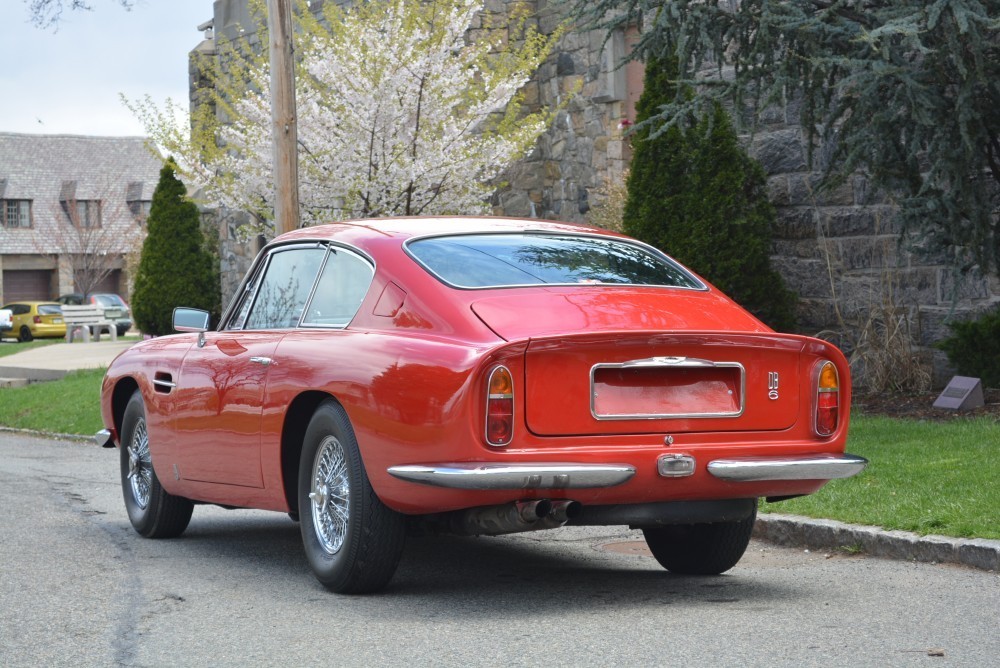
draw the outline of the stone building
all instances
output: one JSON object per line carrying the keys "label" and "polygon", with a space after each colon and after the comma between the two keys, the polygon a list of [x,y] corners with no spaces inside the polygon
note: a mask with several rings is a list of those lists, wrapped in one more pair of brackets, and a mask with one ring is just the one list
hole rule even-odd
{"label": "stone building", "polygon": [[[871,325],[908,334],[916,346],[913,354],[925,362],[940,385],[950,374],[945,358],[930,345],[947,334],[946,319],[966,317],[1000,304],[1000,282],[996,278],[957,275],[945,258],[913,255],[899,246],[891,203],[859,176],[832,193],[818,194],[819,169],[807,166],[805,140],[793,108],[771,110],[753,137],[745,137],[748,149],[768,173],[772,200],[778,209],[778,223],[774,231],[773,263],[800,297],[800,324],[803,334],[825,333],[850,351],[864,345],[857,335]],[[632,155],[621,128],[635,120],[635,104],[642,90],[643,65],[635,62],[619,67],[627,51],[631,35],[568,29],[556,50],[525,88],[525,102],[531,106],[562,106],[553,124],[528,157],[510,169],[505,179],[508,185],[494,197],[495,213],[582,222],[610,183],[620,182]],[[214,41],[247,36],[255,29],[244,0],[215,0],[212,19],[201,27],[214,29],[214,35],[195,50],[214,54]],[[543,0],[485,0],[485,12],[503,16],[513,4],[529,5],[540,30],[548,35],[563,23],[569,4]],[[480,22],[469,31],[472,39],[483,26]],[[192,85],[192,103],[198,97],[197,86]],[[314,9],[324,0],[313,0]],[[229,262],[234,271],[240,262]]]}
{"label": "stone building", "polygon": [[49,300],[62,294],[83,291],[128,294],[125,256],[139,247],[162,161],[149,151],[144,137],[107,137],[0,133],[0,294],[4,303],[16,300]]}

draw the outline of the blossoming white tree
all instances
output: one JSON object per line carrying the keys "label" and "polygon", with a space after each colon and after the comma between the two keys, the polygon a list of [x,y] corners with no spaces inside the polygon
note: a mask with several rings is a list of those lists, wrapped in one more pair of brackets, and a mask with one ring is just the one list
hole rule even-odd
{"label": "blossoming white tree", "polygon": [[[346,10],[325,2],[321,21],[307,10],[296,13],[300,29],[296,36],[298,128],[301,219],[304,225],[357,217],[488,212],[488,200],[504,167],[527,152],[550,120],[548,111],[525,113],[519,91],[550,51],[558,35],[545,37],[527,26],[526,16],[506,17],[503,26],[491,31],[488,15],[473,41],[465,38],[482,6],[481,0],[387,0],[359,3]],[[196,179],[204,183],[207,196],[230,208],[248,210],[264,221],[271,221],[273,200],[268,65],[263,55],[242,56],[246,49],[228,48],[223,57],[225,76],[215,70],[216,102],[230,121],[221,125],[205,106],[195,116],[191,135],[176,120],[175,105],[161,111],[148,100],[132,106],[154,141],[179,159]]]}

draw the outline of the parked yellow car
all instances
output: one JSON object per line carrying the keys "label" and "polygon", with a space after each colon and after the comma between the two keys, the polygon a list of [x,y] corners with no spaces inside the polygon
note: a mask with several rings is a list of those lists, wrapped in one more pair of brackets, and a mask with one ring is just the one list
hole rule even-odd
{"label": "parked yellow car", "polygon": [[43,302],[28,301],[24,302],[16,302],[5,305],[1,308],[12,311],[12,333],[16,335],[19,341],[26,342],[34,339],[51,337],[60,338],[66,336],[66,326],[64,322],[60,304],[53,302]]}

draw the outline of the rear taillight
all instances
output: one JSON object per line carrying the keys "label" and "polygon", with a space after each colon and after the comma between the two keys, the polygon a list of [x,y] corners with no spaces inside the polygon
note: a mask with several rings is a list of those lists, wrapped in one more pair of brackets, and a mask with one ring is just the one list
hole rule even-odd
{"label": "rear taillight", "polygon": [[496,446],[503,446],[511,443],[513,432],[513,419],[514,401],[512,377],[509,370],[503,366],[498,366],[489,374],[486,419],[486,440],[489,445]]}
{"label": "rear taillight", "polygon": [[40,324],[42,323],[42,319],[39,315],[35,315],[32,320],[34,324]]}
{"label": "rear taillight", "polygon": [[826,361],[818,364],[816,399],[815,431],[820,436],[830,436],[837,429],[839,418],[839,382],[837,370],[832,362]]}

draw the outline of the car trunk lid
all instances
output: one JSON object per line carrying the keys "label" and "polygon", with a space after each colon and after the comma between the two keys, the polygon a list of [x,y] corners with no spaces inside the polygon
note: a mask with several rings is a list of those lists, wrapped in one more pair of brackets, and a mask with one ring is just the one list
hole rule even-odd
{"label": "car trunk lid", "polygon": [[606,335],[557,336],[531,341],[525,354],[524,379],[524,408],[528,429],[539,435],[580,435],[781,430],[793,427],[799,413],[800,357],[801,344],[796,338],[773,334],[739,334],[712,332],[670,334],[622,332]]}

